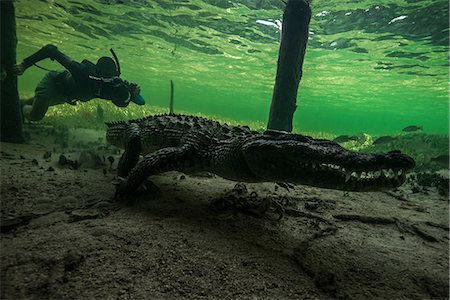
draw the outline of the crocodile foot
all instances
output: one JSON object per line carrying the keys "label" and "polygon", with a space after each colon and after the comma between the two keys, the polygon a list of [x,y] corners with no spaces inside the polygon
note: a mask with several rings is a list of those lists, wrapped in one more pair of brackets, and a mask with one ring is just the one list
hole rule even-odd
{"label": "crocodile foot", "polygon": [[[116,199],[126,199],[129,195],[133,193],[135,191],[130,191],[130,190],[127,185],[127,179],[119,176],[116,176],[114,180],[113,179],[112,184],[116,186],[116,189],[114,197]],[[158,186],[156,185],[151,181],[146,179],[142,183],[137,191],[142,191],[150,193],[155,193],[159,191],[160,190]]]}
{"label": "crocodile foot", "polygon": [[115,185],[116,189],[114,196],[114,199],[124,199],[128,193],[126,193],[125,185],[126,181],[126,179],[122,177],[118,176],[116,176],[112,182],[113,185]]}

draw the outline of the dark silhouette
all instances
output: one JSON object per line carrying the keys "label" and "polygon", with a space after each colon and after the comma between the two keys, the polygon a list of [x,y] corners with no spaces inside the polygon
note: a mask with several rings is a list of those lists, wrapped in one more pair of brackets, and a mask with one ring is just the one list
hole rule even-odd
{"label": "dark silhouette", "polygon": [[141,105],[146,104],[140,93],[140,88],[137,84],[122,80],[120,77],[120,66],[117,58],[112,48],[111,51],[116,61],[109,57],[100,57],[95,65],[88,60],[84,60],[80,63],[73,60],[71,58],[59,51],[57,47],[49,44],[45,46],[30,56],[26,58],[19,64],[14,66],[12,71],[14,75],[20,75],[29,67],[44,59],[48,58],[55,60],[63,66],[66,70],[56,71],[49,71],[36,87],[35,96],[28,100],[22,103],[22,112],[24,117],[32,121],[37,121],[42,119],[50,106],[67,103],[73,105],[78,101],[86,102],[94,98],[98,98],[110,100],[117,106],[122,107],[126,107],[131,102]]}

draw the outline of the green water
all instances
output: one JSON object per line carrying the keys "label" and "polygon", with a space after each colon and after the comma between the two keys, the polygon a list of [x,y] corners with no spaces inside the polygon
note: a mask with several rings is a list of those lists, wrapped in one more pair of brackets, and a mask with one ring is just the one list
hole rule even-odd
{"label": "green water", "polygon": [[[16,8],[19,61],[48,43],[56,44],[60,50],[79,62],[86,58],[94,62],[101,56],[109,55],[109,48],[113,47],[120,59],[123,78],[138,82],[148,106],[168,107],[170,79],[175,82],[175,110],[232,119],[242,123],[266,124],[274,83],[279,43],[279,32],[275,25],[262,24],[259,20],[274,22],[282,17],[283,2],[279,1],[250,0],[242,1],[208,0],[160,0],[154,1],[132,0],[16,0]],[[310,26],[310,37],[298,99],[299,106],[294,119],[294,130],[310,132],[392,134],[399,133],[404,126],[421,125],[426,133],[449,134],[448,57],[448,0],[386,0],[336,1],[314,0],[312,4],[313,15]],[[46,72],[32,66],[18,81],[21,97],[33,96],[34,87]],[[50,69],[62,69],[57,63],[49,60],[39,64]],[[126,110],[142,109],[132,103]]]}

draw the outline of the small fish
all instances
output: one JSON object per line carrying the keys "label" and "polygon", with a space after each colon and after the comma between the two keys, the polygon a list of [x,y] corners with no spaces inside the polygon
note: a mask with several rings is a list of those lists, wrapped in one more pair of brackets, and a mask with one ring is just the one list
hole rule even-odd
{"label": "small fish", "polygon": [[339,143],[342,143],[352,141],[357,141],[359,140],[357,136],[341,135],[337,137],[332,141]]}
{"label": "small fish", "polygon": [[447,154],[445,155],[441,155],[434,157],[429,160],[432,162],[434,162],[441,165],[449,167],[449,155]]}
{"label": "small fish", "polygon": [[409,125],[411,126],[408,126],[402,129],[403,132],[411,132],[420,131],[418,130],[422,131],[423,130],[423,126]]}
{"label": "small fish", "polygon": [[389,143],[395,140],[396,140],[396,138],[389,136],[382,136],[378,138],[372,143],[375,145]]}

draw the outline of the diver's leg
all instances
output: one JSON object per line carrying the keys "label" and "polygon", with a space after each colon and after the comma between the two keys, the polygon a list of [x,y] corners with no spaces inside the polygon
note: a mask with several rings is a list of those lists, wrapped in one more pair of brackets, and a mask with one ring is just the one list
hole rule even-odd
{"label": "diver's leg", "polygon": [[24,105],[32,105],[34,101],[34,97],[30,97],[32,98],[29,98],[25,100],[21,100],[21,103]]}
{"label": "diver's leg", "polygon": [[34,97],[32,97],[25,100],[21,100],[19,106],[20,104],[20,110],[22,121],[23,122],[24,122],[26,117],[25,118],[25,113],[26,111],[28,116],[30,112],[34,101]]}
{"label": "diver's leg", "polygon": [[48,109],[49,105],[50,102],[48,98],[42,97],[43,96],[38,97],[34,96],[32,105],[26,104],[23,106],[22,111],[24,118],[25,118],[30,121],[38,121],[42,119],[45,115]]}
{"label": "diver's leg", "polygon": [[31,121],[37,121],[42,120],[45,115],[49,107],[50,106],[61,103],[64,103],[64,100],[61,101],[62,95],[59,94],[56,88],[57,78],[60,72],[54,71],[49,71],[43,78],[36,87],[35,91],[35,95],[32,99],[28,99],[22,109],[23,117]]}

